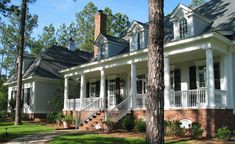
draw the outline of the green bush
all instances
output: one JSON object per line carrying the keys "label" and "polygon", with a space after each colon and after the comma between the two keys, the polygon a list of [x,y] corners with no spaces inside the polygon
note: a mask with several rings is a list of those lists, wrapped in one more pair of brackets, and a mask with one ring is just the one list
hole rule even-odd
{"label": "green bush", "polygon": [[200,123],[196,122],[193,122],[190,127],[189,132],[190,132],[190,136],[195,139],[201,138],[203,133],[203,130]]}
{"label": "green bush", "polygon": [[6,120],[6,119],[9,115],[10,114],[3,110],[1,111],[0,112],[0,121],[2,121]]}
{"label": "green bush", "polygon": [[54,113],[49,113],[47,114],[47,118],[46,118],[48,123],[55,123],[56,121],[56,117],[57,113],[53,112]]}
{"label": "green bush", "polygon": [[181,122],[179,121],[166,121],[164,122],[165,126],[165,131],[166,135],[169,135],[182,136],[186,133],[185,132],[183,128],[181,128]]}
{"label": "green bush", "polygon": [[125,116],[122,122],[122,124],[123,128],[124,128],[129,131],[131,131],[134,127],[134,122],[133,118],[130,118],[132,117],[128,115],[126,116]]}
{"label": "green bush", "polygon": [[74,120],[73,116],[70,114],[68,114],[64,116],[63,121],[70,123],[72,123]]}
{"label": "green bush", "polygon": [[144,121],[141,119],[137,119],[135,122],[135,129],[140,132],[146,132],[146,125],[145,121]]}
{"label": "green bush", "polygon": [[216,138],[220,139],[218,140],[226,141],[230,140],[232,136],[232,131],[227,127],[221,127],[223,128],[218,128],[216,132]]}

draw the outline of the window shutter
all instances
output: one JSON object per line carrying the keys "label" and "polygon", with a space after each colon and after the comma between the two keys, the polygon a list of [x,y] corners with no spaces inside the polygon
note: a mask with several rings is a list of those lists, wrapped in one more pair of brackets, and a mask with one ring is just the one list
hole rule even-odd
{"label": "window shutter", "polygon": [[86,98],[89,98],[89,94],[90,84],[91,83],[87,82],[86,87]]}
{"label": "window shutter", "polygon": [[190,67],[189,68],[189,74],[190,86],[189,84],[190,87],[188,88],[193,89],[197,89],[196,78],[196,66],[192,66]]}
{"label": "window shutter", "polygon": [[100,81],[96,81],[96,97],[99,97],[100,93]]}
{"label": "window shutter", "polygon": [[116,97],[118,95],[119,97],[120,93],[120,78],[116,78]]}
{"label": "window shutter", "polygon": [[106,108],[108,108],[108,80],[106,80],[105,83],[105,98],[106,100],[105,99],[106,104]]}

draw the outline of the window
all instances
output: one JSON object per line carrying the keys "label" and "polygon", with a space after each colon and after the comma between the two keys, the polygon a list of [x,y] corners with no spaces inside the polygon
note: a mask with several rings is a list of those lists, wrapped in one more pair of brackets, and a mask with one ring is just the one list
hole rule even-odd
{"label": "window", "polygon": [[137,78],[137,94],[145,94],[146,92],[146,79],[145,74],[141,75],[138,75]]}
{"label": "window", "polygon": [[96,95],[96,82],[92,82],[94,83],[91,83],[90,88],[90,97],[95,97]]}
{"label": "window", "polygon": [[214,73],[215,85],[215,89],[220,89],[220,67],[219,63],[215,63],[214,66]]}
{"label": "window", "polygon": [[198,86],[199,88],[206,87],[206,82],[205,84],[206,80],[206,66],[205,65],[203,66],[199,66],[198,69],[198,79],[199,83]]}
{"label": "window", "polygon": [[188,32],[187,20],[184,18],[182,18],[179,23],[180,29],[180,38],[185,38]]}
{"label": "window", "polygon": [[30,103],[30,88],[27,88],[26,91],[26,102],[28,106]]}
{"label": "window", "polygon": [[138,50],[141,49],[141,33],[138,33],[137,36],[137,45],[138,47],[137,48]]}
{"label": "window", "polygon": [[107,57],[106,48],[106,44],[102,44],[104,45],[101,45],[100,50],[100,57],[103,58]]}

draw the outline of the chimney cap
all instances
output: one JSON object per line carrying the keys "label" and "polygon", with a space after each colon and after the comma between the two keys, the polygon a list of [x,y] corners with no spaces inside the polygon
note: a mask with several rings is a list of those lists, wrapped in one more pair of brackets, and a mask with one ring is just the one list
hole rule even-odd
{"label": "chimney cap", "polygon": [[98,13],[103,13],[103,10],[98,10]]}

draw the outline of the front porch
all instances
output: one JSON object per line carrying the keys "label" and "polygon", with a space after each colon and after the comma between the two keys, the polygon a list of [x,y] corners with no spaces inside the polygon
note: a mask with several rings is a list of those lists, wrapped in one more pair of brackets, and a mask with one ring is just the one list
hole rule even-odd
{"label": "front porch", "polygon": [[[229,87],[228,68],[228,57],[220,52],[211,50],[208,52],[202,49],[196,51],[165,57],[165,110],[174,109],[202,109],[200,108],[209,109],[231,108],[230,98],[228,94]],[[74,75],[65,78],[65,88],[64,111],[79,111],[91,104],[90,109],[102,109],[107,108],[107,110],[111,110],[117,108],[120,104],[123,105],[122,101],[127,101],[125,108],[128,110],[145,109],[145,102],[147,91],[147,62],[145,58],[141,61],[128,64],[128,63],[113,67],[100,69],[81,74]]]}

